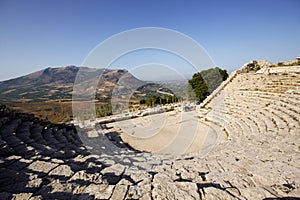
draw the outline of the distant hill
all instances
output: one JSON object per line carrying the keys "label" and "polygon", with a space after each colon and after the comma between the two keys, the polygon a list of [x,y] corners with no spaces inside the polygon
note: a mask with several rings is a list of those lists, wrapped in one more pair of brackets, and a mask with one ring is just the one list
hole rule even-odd
{"label": "distant hill", "polygon": [[52,68],[47,68],[21,77],[0,82],[0,97],[1,101],[28,102],[36,102],[53,100],[66,101],[71,100],[73,87],[77,74],[80,69],[80,76],[76,78],[89,80],[89,77],[94,77],[99,76],[100,77],[97,87],[96,98],[102,101],[107,101],[110,97],[112,90],[116,85],[121,77],[126,76],[126,82],[131,86],[143,84],[143,82],[137,79],[126,70],[122,69],[100,69],[83,67],[67,66],[68,67]]}

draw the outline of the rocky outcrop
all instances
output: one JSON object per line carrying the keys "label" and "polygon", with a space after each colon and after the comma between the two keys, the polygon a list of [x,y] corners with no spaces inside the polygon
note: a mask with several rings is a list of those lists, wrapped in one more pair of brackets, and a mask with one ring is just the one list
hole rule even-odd
{"label": "rocky outcrop", "polygon": [[256,71],[262,68],[266,68],[271,66],[274,65],[270,62],[266,60],[253,60],[245,64],[238,70],[236,71],[239,73],[247,73],[251,71]]}

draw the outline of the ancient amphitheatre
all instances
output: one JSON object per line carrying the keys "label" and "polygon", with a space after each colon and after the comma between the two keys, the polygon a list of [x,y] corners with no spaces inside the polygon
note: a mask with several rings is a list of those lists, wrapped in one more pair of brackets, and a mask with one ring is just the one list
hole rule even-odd
{"label": "ancient amphitheatre", "polygon": [[[249,71],[246,65],[234,73],[195,111],[185,113],[186,120],[202,124],[196,129],[195,139],[189,144],[185,154],[169,155],[159,154],[150,152],[162,148],[165,138],[155,138],[163,144],[156,144],[153,149],[153,141],[147,141],[140,147],[140,139],[121,132],[125,126],[129,126],[128,131],[133,128],[126,124],[120,129],[120,124],[109,123],[88,131],[78,129],[78,135],[73,126],[46,123],[29,115],[14,113],[2,105],[1,112],[1,175],[0,199],[161,199],[296,199],[300,198],[300,136],[300,66],[273,66],[257,72]],[[175,127],[172,123],[177,122],[183,122],[181,118],[176,118],[178,114],[170,112],[164,115],[175,120],[166,121],[164,128],[168,131]],[[119,141],[119,135],[126,142],[139,151],[129,148]],[[179,145],[185,142],[184,137],[178,140],[175,144]],[[200,144],[194,141],[203,141],[203,138],[208,138],[207,143]],[[147,147],[149,152],[140,151]],[[137,123],[142,123],[142,119],[137,119]],[[187,124],[185,130],[192,126]],[[207,135],[197,134],[203,132]],[[169,141],[171,136],[166,136]],[[160,120],[158,113],[158,118],[153,120]]]}

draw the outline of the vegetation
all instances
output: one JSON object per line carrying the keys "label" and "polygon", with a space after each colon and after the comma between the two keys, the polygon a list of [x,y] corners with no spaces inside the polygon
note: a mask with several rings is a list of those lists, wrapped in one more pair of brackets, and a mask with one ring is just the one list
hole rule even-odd
{"label": "vegetation", "polygon": [[147,105],[145,106],[152,107],[158,105],[163,105],[171,103],[175,103],[179,101],[178,96],[177,98],[174,94],[174,96],[155,96],[155,95],[151,97],[146,99],[141,99],[139,103],[142,105]]}
{"label": "vegetation", "polygon": [[[68,122],[73,119],[72,102],[70,101],[60,102],[56,101],[38,102],[31,101],[29,102],[5,102],[1,101],[1,103],[8,105],[11,108],[17,110],[21,112],[31,113],[40,118],[48,121],[56,123],[61,122]],[[108,116],[112,114],[112,107],[110,103],[96,102],[95,105],[96,116],[99,117]],[[94,111],[83,106],[79,104],[75,104],[76,108],[82,113],[82,119],[89,119],[89,116],[94,116]]]}
{"label": "vegetation", "polygon": [[226,70],[223,70],[217,67],[216,68],[212,68],[207,70],[204,70],[200,72],[201,75],[205,81],[207,85],[209,92],[210,93],[216,89],[222,82],[228,78],[228,74]]}
{"label": "vegetation", "polygon": [[282,62],[278,62],[278,64],[276,65],[280,66],[284,66],[284,63]]}
{"label": "vegetation", "polygon": [[[133,104],[137,104],[140,106],[145,107],[143,106],[149,107],[153,107],[157,105],[163,105],[178,102],[180,97],[176,96],[173,92],[172,89],[165,87],[164,84],[154,83],[148,83],[138,88],[132,96],[131,103]],[[135,103],[134,99],[138,100]],[[177,89],[174,90],[177,91]]]}
{"label": "vegetation", "polygon": [[255,71],[256,72],[262,68],[262,66],[257,63],[259,62],[255,61],[252,61],[254,62],[250,63],[247,65],[250,71]]}
{"label": "vegetation", "polygon": [[96,113],[97,117],[102,117],[112,115],[112,108],[111,104],[103,104],[105,105],[101,105],[96,108]]}
{"label": "vegetation", "polygon": [[191,80],[189,80],[189,84],[187,88],[187,95],[188,100],[193,100],[193,96],[194,98],[195,96],[197,101],[201,102],[211,93],[225,80],[228,78],[228,74],[226,70],[223,70],[217,67],[212,69],[204,70],[202,71],[194,74]]}
{"label": "vegetation", "polygon": [[[191,86],[192,90],[197,98],[198,101],[202,102],[209,94],[208,88],[205,82],[205,81],[202,76],[201,73],[196,73],[196,75],[195,73],[190,81],[189,79],[189,85]],[[190,96],[192,96],[191,94]]]}
{"label": "vegetation", "polygon": [[5,104],[12,109],[18,110],[18,111],[22,112],[31,113],[40,118],[48,121],[55,122],[66,122],[71,120],[72,118],[72,102],[60,102],[56,101],[40,102],[36,102],[32,101],[28,102],[9,102],[1,101],[1,103]]}
{"label": "vegetation", "polygon": [[279,62],[278,61],[277,66],[296,66],[300,65],[300,60],[297,60],[291,63],[289,62],[286,63],[284,62]]}

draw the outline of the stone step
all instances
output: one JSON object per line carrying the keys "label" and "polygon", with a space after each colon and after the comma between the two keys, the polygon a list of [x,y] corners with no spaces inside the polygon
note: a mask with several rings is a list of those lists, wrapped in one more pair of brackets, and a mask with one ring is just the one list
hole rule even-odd
{"label": "stone step", "polygon": [[257,124],[253,123],[255,122],[249,117],[248,119],[248,116],[241,119],[250,127],[250,129],[252,134],[258,134],[260,132],[258,126],[257,128]]}
{"label": "stone step", "polygon": [[287,126],[288,124],[289,129],[291,129],[295,127],[299,127],[299,121],[298,121],[294,118],[283,108],[279,108],[276,106],[270,106],[267,108],[273,111],[271,112],[274,112],[277,116],[281,116],[282,120],[283,118],[285,122],[286,121]]}
{"label": "stone step", "polygon": [[14,147],[20,145],[20,144],[24,144],[24,142],[22,141],[14,135],[10,136],[5,138],[5,139],[3,138],[10,147]]}
{"label": "stone step", "polygon": [[[245,115],[243,118],[243,119],[248,125],[249,126],[253,126],[252,128],[252,132],[255,133],[265,133],[266,131],[266,126],[267,126],[264,121],[257,117],[257,114],[255,114],[256,110],[255,109],[247,108],[241,108],[238,110],[241,112],[240,114],[237,110],[235,113],[236,117],[239,117]],[[247,113],[246,115],[244,114]]]}

